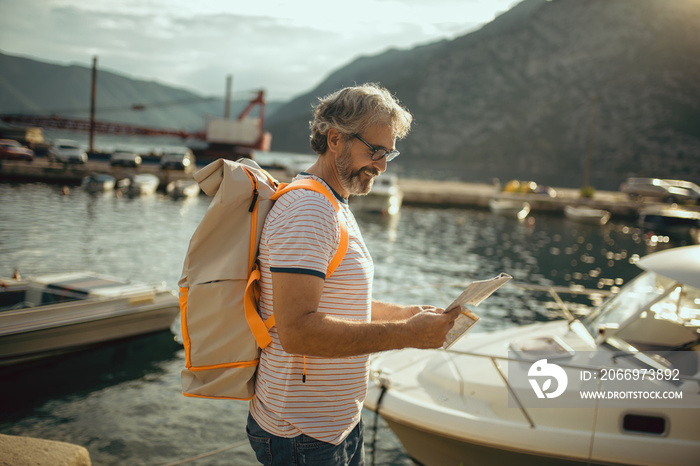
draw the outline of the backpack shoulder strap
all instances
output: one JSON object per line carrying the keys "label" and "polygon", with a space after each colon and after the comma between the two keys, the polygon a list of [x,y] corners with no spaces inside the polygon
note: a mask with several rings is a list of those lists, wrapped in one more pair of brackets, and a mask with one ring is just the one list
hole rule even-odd
{"label": "backpack shoulder strap", "polygon": [[[272,197],[275,201],[282,195],[294,189],[305,189],[323,194],[331,203],[338,214],[340,207],[336,198],[322,183],[313,179],[308,178],[298,180],[288,184],[280,184],[277,191]],[[333,258],[330,263],[326,274],[326,278],[330,277],[342,261],[347,251],[349,243],[349,235],[345,223],[342,218],[338,217],[340,228],[340,238],[337,250]]]}

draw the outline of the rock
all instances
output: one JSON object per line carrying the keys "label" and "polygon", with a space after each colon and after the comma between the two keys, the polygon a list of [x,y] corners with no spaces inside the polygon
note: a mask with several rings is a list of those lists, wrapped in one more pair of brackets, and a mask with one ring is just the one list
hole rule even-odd
{"label": "rock", "polygon": [[84,447],[64,442],[26,437],[5,435],[0,434],[0,466],[91,466],[89,452]]}

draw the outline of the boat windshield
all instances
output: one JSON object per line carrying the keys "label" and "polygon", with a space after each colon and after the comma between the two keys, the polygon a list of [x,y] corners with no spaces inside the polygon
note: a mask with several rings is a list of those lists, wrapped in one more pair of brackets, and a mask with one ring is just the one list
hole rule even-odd
{"label": "boat windshield", "polygon": [[664,347],[671,348],[698,341],[700,324],[700,289],[687,285],[683,285],[673,280],[652,272],[645,272],[631,282],[619,293],[607,301],[598,309],[583,319],[583,323],[594,338],[603,338],[609,332],[632,344],[639,349]]}
{"label": "boat windshield", "polygon": [[646,306],[667,292],[669,288],[676,283],[672,280],[651,272],[645,272],[636,278],[610,299],[583,320],[588,330],[594,338],[599,335],[606,329],[624,325],[627,321],[645,310]]}

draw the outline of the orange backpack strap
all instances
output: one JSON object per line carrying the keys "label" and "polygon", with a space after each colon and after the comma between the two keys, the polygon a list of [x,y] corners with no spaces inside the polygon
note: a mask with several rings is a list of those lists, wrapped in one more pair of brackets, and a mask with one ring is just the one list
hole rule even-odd
{"label": "orange backpack strap", "polygon": [[267,327],[259,315],[257,307],[257,300],[255,294],[255,282],[260,279],[260,272],[256,267],[251,273],[248,280],[244,296],[244,310],[246,319],[256,341],[260,348],[264,348],[272,342],[268,330],[271,327]]}
{"label": "orange backpack strap", "polygon": [[[282,195],[294,189],[307,189],[324,195],[331,203],[338,214],[340,207],[336,198],[322,183],[313,179],[308,178],[295,181],[289,184],[281,184],[276,192],[272,197],[275,201]],[[342,261],[347,251],[349,244],[349,236],[347,228],[344,221],[339,216],[340,238],[337,250],[329,265],[326,275],[326,278],[330,277],[334,272]]]}
{"label": "orange backpack strap", "polygon": [[[268,331],[275,325],[275,318],[274,314],[263,322],[257,311],[257,297],[254,290],[254,283],[260,279],[260,271],[254,267],[250,275],[245,294],[244,303],[246,318],[260,349],[266,347],[272,341]],[[290,183],[280,183],[275,194],[270,198],[275,201],[282,195],[294,189],[306,189],[323,194],[331,203],[338,214],[340,207],[337,200],[333,195],[324,185],[314,179],[303,179]],[[347,251],[349,244],[349,234],[344,221],[339,216],[340,238],[337,250],[328,267],[326,278],[330,277],[342,261]]]}

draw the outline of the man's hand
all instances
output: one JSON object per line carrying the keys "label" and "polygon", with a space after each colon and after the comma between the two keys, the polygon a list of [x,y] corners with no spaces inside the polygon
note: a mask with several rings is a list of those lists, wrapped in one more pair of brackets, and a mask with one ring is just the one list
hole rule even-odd
{"label": "man's hand", "polygon": [[415,305],[409,306],[404,307],[403,312],[404,318],[408,319],[419,313],[423,311],[427,311],[431,312],[440,313],[444,312],[444,309],[429,305]]}
{"label": "man's hand", "polygon": [[406,323],[407,330],[412,335],[410,347],[426,349],[442,347],[447,334],[451,329],[460,312],[458,307],[445,314],[443,309],[430,306],[415,306],[420,309]]}

